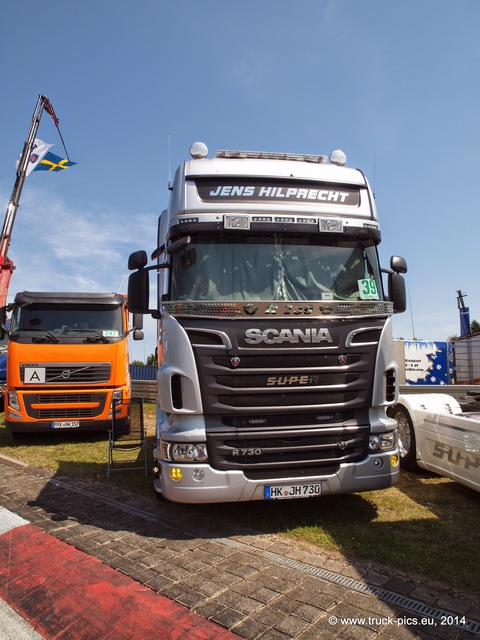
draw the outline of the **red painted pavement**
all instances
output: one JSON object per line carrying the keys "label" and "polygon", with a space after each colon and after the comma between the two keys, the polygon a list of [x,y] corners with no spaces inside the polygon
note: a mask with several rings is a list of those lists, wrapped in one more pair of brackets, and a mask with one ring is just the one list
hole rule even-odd
{"label": "red painted pavement", "polygon": [[239,637],[137,582],[84,553],[31,525],[27,524],[0,535],[0,597],[14,609],[48,640],[176,640],[233,640]]}

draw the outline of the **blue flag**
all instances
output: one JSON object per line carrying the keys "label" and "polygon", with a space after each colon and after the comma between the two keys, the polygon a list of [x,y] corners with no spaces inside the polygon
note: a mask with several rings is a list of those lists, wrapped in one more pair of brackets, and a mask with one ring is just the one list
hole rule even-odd
{"label": "blue flag", "polygon": [[38,163],[32,171],[51,171],[55,172],[71,167],[77,163],[71,161],[67,159],[63,159],[60,157],[48,151]]}

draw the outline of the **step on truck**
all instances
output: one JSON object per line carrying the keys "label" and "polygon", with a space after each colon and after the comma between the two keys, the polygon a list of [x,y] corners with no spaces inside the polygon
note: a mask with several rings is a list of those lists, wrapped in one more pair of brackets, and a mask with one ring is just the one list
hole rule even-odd
{"label": "step on truck", "polygon": [[[16,294],[11,310],[7,363],[7,377],[4,392],[5,424],[15,438],[31,433],[106,430],[111,428],[112,410],[116,411],[119,422],[127,424],[127,404],[131,394],[127,338],[130,331],[125,296],[112,293],[91,293],[33,292],[25,291]],[[143,337],[141,330],[142,317],[134,317],[138,328],[133,330],[137,339]]]}
{"label": "step on truck", "polygon": [[[393,355],[391,315],[405,310],[404,259],[392,256],[389,269],[382,270],[377,252],[380,234],[373,193],[363,172],[345,167],[345,155],[338,151],[328,157],[218,150],[211,160],[202,142],[191,146],[192,159],[181,164],[174,176],[168,208],[160,214],[157,241],[150,264],[145,250],[136,251],[129,257],[129,310],[138,313],[151,313],[158,321],[158,408],[155,451],[155,490],[169,500],[193,503],[284,499],[373,490],[391,486],[398,480],[399,462],[396,422],[385,413],[397,400],[397,367]],[[157,303],[149,309],[149,272],[157,272]],[[385,294],[382,271],[389,283]]]}

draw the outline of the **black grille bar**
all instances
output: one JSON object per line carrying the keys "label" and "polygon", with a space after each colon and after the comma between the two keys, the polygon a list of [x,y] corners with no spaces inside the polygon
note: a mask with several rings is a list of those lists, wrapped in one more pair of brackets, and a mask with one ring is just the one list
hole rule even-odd
{"label": "black grille bar", "polygon": [[88,403],[95,402],[94,395],[90,393],[78,394],[73,393],[71,394],[38,394],[37,404],[53,404],[51,403],[59,404],[82,403]]}
{"label": "black grille bar", "polygon": [[[237,366],[232,365],[231,356],[217,356],[213,357],[213,361],[217,366],[233,369],[265,369],[275,371],[282,369],[289,370],[293,368],[299,368],[303,369],[312,368],[336,368],[340,366],[339,355],[329,354],[287,353],[271,353],[273,354],[242,355]],[[353,365],[360,361],[361,357],[359,354],[348,354],[342,362],[341,366],[345,367]]]}
{"label": "black grille bar", "polygon": [[43,409],[38,411],[38,419],[50,419],[55,420],[62,419],[91,418],[99,415],[98,408],[67,408],[63,409]]}
{"label": "black grille bar", "polygon": [[217,383],[226,387],[237,388],[274,387],[278,389],[279,387],[294,388],[309,386],[337,386],[349,384],[358,380],[358,375],[345,373],[330,373],[320,374],[305,372],[299,372],[292,375],[283,375],[279,374],[273,375],[224,375],[216,377]]}
{"label": "black grille bar", "polygon": [[343,412],[325,413],[316,412],[314,413],[286,413],[237,415],[222,416],[221,421],[223,425],[233,427],[237,429],[250,428],[284,427],[313,426],[323,424],[341,423],[354,419],[354,412],[341,411]]}
{"label": "black grille bar", "polygon": [[239,395],[219,395],[218,399],[223,405],[240,408],[278,407],[303,406],[315,406],[342,404],[346,403],[355,399],[358,395],[353,392],[332,392],[328,393],[320,392],[313,393],[309,392],[307,393],[283,393]]}

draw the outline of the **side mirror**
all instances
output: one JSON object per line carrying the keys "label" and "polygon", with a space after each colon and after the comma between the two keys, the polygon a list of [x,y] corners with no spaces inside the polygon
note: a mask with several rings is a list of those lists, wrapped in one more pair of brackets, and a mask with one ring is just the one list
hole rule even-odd
{"label": "side mirror", "polygon": [[396,256],[392,256],[390,260],[390,264],[391,270],[397,273],[402,274],[407,273],[407,266],[406,262],[403,257]]}
{"label": "side mirror", "polygon": [[141,268],[129,276],[128,282],[127,305],[130,312],[134,314],[145,314],[149,312],[149,271],[145,269]]}
{"label": "side mirror", "polygon": [[135,329],[142,330],[144,325],[143,322],[143,314],[135,313],[133,315],[133,328]]}
{"label": "side mirror", "polygon": [[406,262],[402,257],[396,256],[391,256],[390,263],[391,270],[382,270],[386,273],[388,273],[388,294],[389,300],[393,302],[394,308],[394,313],[403,313],[407,307],[406,285],[402,274],[407,273],[407,266]]}
{"label": "side mirror", "polygon": [[396,272],[391,272],[388,277],[388,281],[389,299],[393,302],[394,308],[394,313],[402,313],[407,309],[406,286],[403,276]]}
{"label": "side mirror", "polygon": [[130,254],[128,261],[128,270],[132,270],[144,268],[148,262],[148,258],[147,254],[144,250],[140,250]]}
{"label": "side mirror", "polygon": [[184,236],[171,243],[167,247],[167,253],[171,255],[178,252],[183,249],[191,243],[191,236]]}
{"label": "side mirror", "polygon": [[143,314],[135,313],[134,312],[132,321],[133,323],[133,330],[132,334],[133,340],[138,341],[144,339],[143,324]]}

